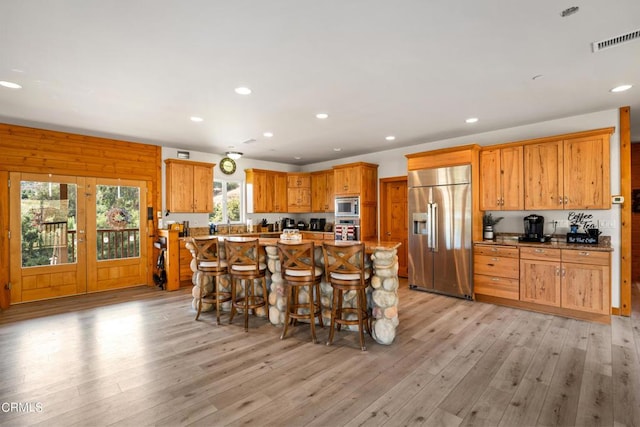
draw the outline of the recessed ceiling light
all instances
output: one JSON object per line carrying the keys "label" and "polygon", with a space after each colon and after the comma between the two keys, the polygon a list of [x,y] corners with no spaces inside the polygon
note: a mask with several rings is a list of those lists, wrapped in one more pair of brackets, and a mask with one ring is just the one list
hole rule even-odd
{"label": "recessed ceiling light", "polygon": [[191,121],[196,122],[202,122],[204,119],[200,117],[195,116],[191,116],[190,119]]}
{"label": "recessed ceiling light", "polygon": [[274,134],[271,132],[264,132],[263,135],[264,137],[269,138],[273,137]]}
{"label": "recessed ceiling light", "polygon": [[295,160],[299,160],[303,157],[297,156],[295,156],[294,158]]}
{"label": "recessed ceiling light", "polygon": [[478,122],[479,119],[474,117],[470,118],[469,118],[464,121],[469,124]]}
{"label": "recessed ceiling light", "polygon": [[236,93],[242,95],[248,95],[252,93],[251,89],[250,89],[246,87],[239,87],[235,88],[235,90]]}
{"label": "recessed ceiling light", "polygon": [[341,150],[341,148],[333,148],[333,151],[338,152],[342,151]]}
{"label": "recessed ceiling light", "polygon": [[16,83],[7,81],[0,81],[0,86],[1,86],[12,89],[21,89],[22,87],[22,86]]}
{"label": "recessed ceiling light", "polygon": [[317,115],[316,113],[316,118],[321,119],[326,119],[330,116],[326,113],[318,113]]}
{"label": "recessed ceiling light", "polygon": [[611,89],[610,91],[614,93],[623,92],[632,88],[632,85],[621,85]]}
{"label": "recessed ceiling light", "polygon": [[384,138],[388,141],[393,141],[397,138],[395,136],[391,135],[387,136]]}

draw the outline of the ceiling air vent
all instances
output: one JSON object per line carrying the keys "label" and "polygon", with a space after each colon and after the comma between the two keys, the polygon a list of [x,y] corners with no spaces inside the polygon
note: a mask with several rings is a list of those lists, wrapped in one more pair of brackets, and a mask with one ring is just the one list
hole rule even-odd
{"label": "ceiling air vent", "polygon": [[604,40],[597,42],[592,42],[592,49],[594,53],[599,51],[617,46],[640,38],[640,29],[633,31],[627,33]]}

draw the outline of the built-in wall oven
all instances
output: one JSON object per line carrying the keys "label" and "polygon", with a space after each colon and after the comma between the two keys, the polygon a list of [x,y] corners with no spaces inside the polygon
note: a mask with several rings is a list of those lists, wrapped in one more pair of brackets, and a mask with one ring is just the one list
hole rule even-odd
{"label": "built-in wall oven", "polygon": [[359,207],[360,199],[359,197],[335,197],[335,240],[360,240],[360,211]]}

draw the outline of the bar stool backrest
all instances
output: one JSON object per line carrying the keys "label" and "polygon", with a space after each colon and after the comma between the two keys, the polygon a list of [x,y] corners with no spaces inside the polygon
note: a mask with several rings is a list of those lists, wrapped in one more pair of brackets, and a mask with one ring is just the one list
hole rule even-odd
{"label": "bar stool backrest", "polygon": [[189,238],[195,249],[195,256],[197,268],[199,271],[208,272],[221,272],[226,270],[227,266],[227,262],[221,258],[220,251],[220,246],[218,238],[213,236],[202,236],[200,237]]}
{"label": "bar stool backrest", "polygon": [[236,273],[260,274],[258,273],[266,267],[260,263],[259,239],[253,239],[246,241],[239,241],[225,240],[225,246],[226,250],[227,262],[229,269]]}
{"label": "bar stool backrest", "polygon": [[330,283],[332,278],[342,280],[359,280],[363,286],[366,280],[365,269],[365,247],[363,243],[343,243],[323,242],[323,249],[325,268],[325,280]]}
{"label": "bar stool backrest", "polygon": [[294,280],[297,278],[313,278],[322,273],[317,273],[318,270],[315,264],[315,247],[313,242],[307,242],[303,243],[296,243],[292,244],[286,243],[277,243],[281,265],[281,272],[286,278]]}

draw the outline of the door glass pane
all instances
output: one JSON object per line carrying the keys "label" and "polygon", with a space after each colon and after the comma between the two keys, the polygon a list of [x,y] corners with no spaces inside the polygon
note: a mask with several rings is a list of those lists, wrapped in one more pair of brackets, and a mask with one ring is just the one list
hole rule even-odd
{"label": "door glass pane", "polygon": [[97,260],[104,260],[139,257],[140,253],[140,192],[139,187],[100,185],[96,185],[96,194]]}
{"label": "door glass pane", "polygon": [[76,222],[77,184],[51,182],[21,181],[21,219],[22,267],[29,267],[72,263],[76,262],[76,251],[77,245]]}

